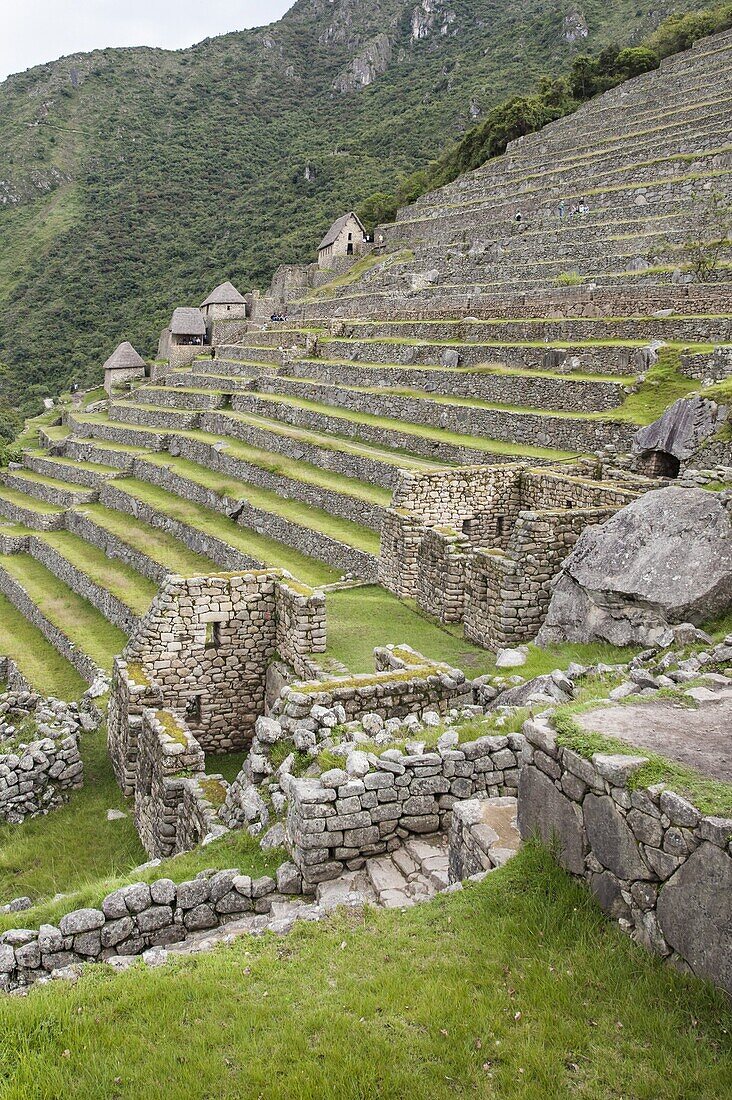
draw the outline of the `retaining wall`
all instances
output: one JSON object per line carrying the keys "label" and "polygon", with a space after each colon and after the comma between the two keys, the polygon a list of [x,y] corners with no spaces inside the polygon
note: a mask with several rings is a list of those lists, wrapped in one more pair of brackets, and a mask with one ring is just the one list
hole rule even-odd
{"label": "retaining wall", "polygon": [[369,770],[356,779],[337,768],[316,779],[291,779],[288,785],[289,802],[286,831],[294,862],[302,873],[304,892],[314,892],[318,883],[340,876],[345,870],[359,868],[368,856],[386,852],[410,835],[434,833],[448,824],[453,804],[461,799],[515,795],[518,787],[518,766],[523,738],[519,735],[485,737],[444,750],[411,756],[392,749],[379,757],[368,753]]}
{"label": "retaining wall", "polygon": [[519,827],[523,838],[537,833],[548,843],[558,844],[558,859],[567,870],[587,881],[605,911],[646,948],[732,992],[732,820],[703,815],[692,803],[662,786],[632,789],[628,782],[647,758],[596,754],[590,760],[559,744],[549,724],[534,719],[523,726],[528,746],[519,786]]}

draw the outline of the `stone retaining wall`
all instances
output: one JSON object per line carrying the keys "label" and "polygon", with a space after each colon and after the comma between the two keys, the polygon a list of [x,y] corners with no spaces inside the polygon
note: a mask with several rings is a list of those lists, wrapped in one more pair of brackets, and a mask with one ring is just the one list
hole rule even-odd
{"label": "stone retaining wall", "polygon": [[633,789],[630,780],[647,758],[596,754],[590,760],[558,745],[555,733],[545,721],[533,720],[524,725],[527,747],[519,788],[519,828],[524,839],[536,833],[547,843],[559,844],[558,858],[564,868],[587,881],[605,911],[646,948],[732,992],[732,927],[730,920],[732,893],[732,820],[703,815],[690,802],[660,784],[654,787]]}
{"label": "stone retaining wall", "polygon": [[339,769],[324,773],[319,779],[290,779],[288,786],[289,802],[286,831],[294,862],[303,875],[303,891],[314,892],[318,883],[340,876],[345,870],[359,868],[368,856],[390,851],[409,835],[434,833],[448,824],[453,804],[462,799],[515,795],[518,787],[518,763],[524,738],[519,735],[485,737],[447,749],[415,755],[390,750],[380,756],[364,753],[365,769],[357,778]]}
{"label": "stone retaining wall", "polygon": [[37,481],[30,483],[23,478],[24,468],[11,468],[3,474],[3,482],[11,489],[31,495],[44,503],[59,507],[71,507],[77,504],[94,500],[96,495],[95,490],[82,486],[66,489]]}
{"label": "stone retaining wall", "polygon": [[40,978],[75,964],[108,960],[118,956],[138,956],[148,948],[182,942],[191,932],[219,927],[250,913],[269,913],[277,883],[269,877],[254,879],[233,869],[206,874],[177,884],[166,878],[157,879],[149,885],[139,882],[115,890],[103,899],[100,908],[77,909],[63,916],[57,926],[44,924],[38,930],[14,929],[0,935],[0,989],[7,990],[29,985]]}
{"label": "stone retaining wall", "polygon": [[90,685],[100,676],[100,669],[88,656],[81,651],[53,624],[42,614],[35,603],[20,584],[4,570],[0,563],[0,590],[31,624],[37,628],[43,635],[80,674]]}
{"label": "stone retaining wall", "polygon": [[188,549],[212,560],[224,569],[230,570],[254,568],[261,568],[261,563],[234,549],[222,540],[201,531],[171,517],[116,487],[111,483],[106,483],[100,495],[101,502],[117,511],[130,515],[151,526],[164,531],[181,541]]}
{"label": "stone retaining wall", "polygon": [[251,445],[299,460],[360,480],[391,488],[398,478],[397,455],[393,465],[339,450],[331,450],[291,436],[277,434],[221,414],[209,413],[202,416],[201,429],[214,434],[218,433],[241,440]]}
{"label": "stone retaining wall", "polygon": [[152,559],[142,552],[126,543],[121,539],[93,520],[82,511],[70,511],[66,513],[66,529],[92,545],[102,550],[108,558],[118,560],[154,582],[161,583],[170,570]]}
{"label": "stone retaining wall", "polygon": [[131,634],[137,623],[138,617],[136,613],[106,589],[97,584],[86,574],[41,538],[30,536],[28,540],[28,549],[30,554],[73,591],[85,599],[100,612],[109,622],[116,626],[126,635]]}
{"label": "stone retaining wall", "polygon": [[5,685],[6,690],[17,692],[30,691],[31,689],[29,684],[12,658],[4,656],[0,656],[0,684]]}
{"label": "stone retaining wall", "polygon": [[182,457],[195,462],[209,469],[221,472],[244,483],[243,492],[247,483],[268,489],[287,499],[293,499],[379,531],[385,509],[367,500],[347,495],[347,485],[342,493],[288,477],[248,462],[228,452],[226,447],[185,438],[176,440],[176,451]]}
{"label": "stone retaining wall", "polygon": [[[232,404],[237,410],[275,419],[292,426],[354,438],[393,450],[398,449],[427,458],[467,465],[482,462],[495,464],[503,461],[503,456],[408,433],[351,420],[288,404],[286,398],[277,403],[260,397],[254,394],[236,396]],[[511,456],[506,456],[504,461],[512,461]]]}
{"label": "stone retaining wall", "polygon": [[53,512],[43,512],[0,498],[0,514],[12,522],[21,524],[28,528],[38,530],[61,530],[64,526],[64,514],[61,510]]}
{"label": "stone retaining wall", "polygon": [[[412,423],[516,443],[555,448],[567,451],[589,453],[611,442],[623,451],[629,449],[635,431],[634,427],[615,420],[589,420],[523,411],[517,412],[466,405],[455,406],[426,399],[401,396],[392,393],[366,392],[323,384],[311,385],[304,381],[272,380],[261,378],[256,382],[261,392],[290,395],[353,411],[391,417]],[[250,407],[251,396],[239,394],[232,401],[233,408],[244,410]]]}
{"label": "stone retaining wall", "polygon": [[242,497],[236,499],[223,496],[177,473],[174,467],[161,466],[138,459],[135,463],[135,473],[140,479],[173,493],[185,500],[191,500],[232,519],[241,526],[264,534],[311,557],[368,581],[375,581],[377,574],[377,560],[373,555],[349,546],[327,535],[250,504],[246,499],[246,486],[242,485]]}
{"label": "stone retaining wall", "polygon": [[459,396],[510,405],[523,405],[558,410],[597,411],[608,410],[621,404],[625,396],[623,384],[607,382],[590,382],[563,378],[495,373],[432,369],[422,370],[406,367],[381,370],[376,367],[360,367],[355,363],[330,363],[326,359],[292,364],[289,372],[299,378],[314,378],[327,383],[356,387],[383,386],[422,389],[426,392],[449,396]]}

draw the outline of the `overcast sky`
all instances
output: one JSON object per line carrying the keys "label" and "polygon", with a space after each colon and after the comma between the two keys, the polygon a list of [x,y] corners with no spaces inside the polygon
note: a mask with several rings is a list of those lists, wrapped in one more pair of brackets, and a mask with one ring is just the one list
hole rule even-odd
{"label": "overcast sky", "polygon": [[69,54],[112,46],[154,46],[174,49],[189,46],[205,38],[248,27],[265,25],[279,19],[295,0],[0,0],[2,31],[0,38],[0,81],[8,75]]}

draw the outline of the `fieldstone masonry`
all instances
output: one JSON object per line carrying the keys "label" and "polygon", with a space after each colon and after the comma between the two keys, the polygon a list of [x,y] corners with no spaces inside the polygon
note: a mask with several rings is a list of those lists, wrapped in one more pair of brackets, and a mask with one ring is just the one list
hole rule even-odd
{"label": "fieldstone masonry", "polygon": [[616,919],[644,947],[732,992],[732,821],[704,815],[684,798],[661,785],[644,789],[630,789],[629,778],[647,762],[644,756],[595,754],[590,760],[558,744],[556,734],[546,720],[530,720],[524,726],[527,748],[519,786],[519,829],[524,839],[536,833],[547,843],[558,843],[561,866],[588,882],[605,912]]}
{"label": "fieldstone masonry", "polygon": [[586,526],[603,522],[655,483],[599,463],[580,462],[560,469],[530,468],[526,464],[482,465],[430,472],[402,471],[382,526],[379,576],[381,583],[401,597],[415,599],[422,609],[446,622],[464,622],[466,638],[489,649],[532,639],[541,627],[551,598],[551,581]]}

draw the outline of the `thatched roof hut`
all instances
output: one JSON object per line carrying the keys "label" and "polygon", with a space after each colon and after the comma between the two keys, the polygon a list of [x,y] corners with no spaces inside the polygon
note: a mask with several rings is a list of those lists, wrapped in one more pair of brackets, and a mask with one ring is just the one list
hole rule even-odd
{"label": "thatched roof hut", "polygon": [[179,307],[174,310],[171,320],[170,327],[170,334],[175,337],[204,337],[206,333],[206,324],[200,309],[193,307]]}
{"label": "thatched roof hut", "polygon": [[211,306],[218,305],[245,305],[245,299],[230,281],[226,281],[214,289],[201,305],[201,309]]}
{"label": "thatched roof hut", "polygon": [[105,362],[103,368],[105,372],[109,370],[133,370],[141,368],[145,369],[146,364],[144,359],[138,353],[129,341],[124,341],[118,345],[116,349]]}

